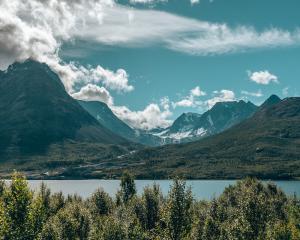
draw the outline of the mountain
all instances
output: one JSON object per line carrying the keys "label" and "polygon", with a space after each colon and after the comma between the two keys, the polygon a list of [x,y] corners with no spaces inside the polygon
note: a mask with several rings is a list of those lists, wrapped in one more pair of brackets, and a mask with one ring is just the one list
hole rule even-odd
{"label": "mountain", "polygon": [[158,137],[148,132],[132,128],[118,118],[106,104],[102,102],[96,101],[83,101],[79,100],[78,103],[105,127],[111,131],[133,142],[151,146],[157,146],[162,145],[162,140]]}
{"label": "mountain", "polygon": [[211,109],[202,115],[197,113],[184,113],[174,121],[174,123],[167,129],[159,128],[146,131],[132,128],[118,118],[105,103],[96,101],[78,101],[80,105],[104,126],[113,132],[131,141],[150,146],[157,146],[177,143],[194,141],[201,138],[216,134],[225,130],[251,116],[258,108],[250,102],[238,101],[240,102],[223,102],[218,103]]}
{"label": "mountain", "polygon": [[134,139],[136,138],[136,134],[134,130],[125,123],[119,119],[105,103],[97,101],[83,101],[79,100],[78,103],[88,112],[96,119],[105,127],[113,132],[118,133],[119,135],[124,137],[128,139]]}
{"label": "mountain", "polygon": [[166,129],[159,134],[158,135],[163,138],[168,139],[173,139],[174,142],[184,142],[193,141],[219,133],[235,125],[252,116],[256,111],[258,107],[251,102],[237,101],[233,101],[231,102],[221,102],[217,103],[209,110],[202,115],[194,113],[185,113],[181,115],[178,119],[176,119],[170,128]]}
{"label": "mountain", "polygon": [[128,162],[140,161],[144,161],[144,165],[135,169],[135,173],[140,177],[165,178],[171,175],[181,175],[190,178],[208,178],[213,179],[236,178],[241,178],[247,176],[254,176],[267,179],[295,179],[300,178],[300,98],[287,98],[277,103],[273,103],[274,96],[271,96],[253,116],[225,131],[221,133],[196,142],[176,145],[170,145],[152,149],[145,149],[128,158]]}
{"label": "mountain", "polygon": [[32,60],[28,60],[23,63],[16,63],[10,66],[7,71],[0,73],[0,147],[2,154],[13,151],[21,154],[41,153],[46,151],[51,144],[68,140],[84,142],[93,142],[105,144],[126,144],[128,141],[118,136],[103,126],[97,121],[87,112],[72,98],[67,94],[64,87],[59,78],[46,64],[42,64]]}
{"label": "mountain", "polygon": [[272,95],[259,107],[262,108],[266,108],[274,105],[282,101],[281,100],[277,95]]}

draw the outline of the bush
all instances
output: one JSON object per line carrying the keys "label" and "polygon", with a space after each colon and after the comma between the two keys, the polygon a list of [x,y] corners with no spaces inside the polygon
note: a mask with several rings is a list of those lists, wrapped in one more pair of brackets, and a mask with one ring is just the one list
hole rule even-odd
{"label": "bush", "polygon": [[102,189],[98,189],[92,196],[90,200],[90,204],[91,212],[92,212],[94,216],[101,215],[107,215],[112,212],[113,206],[113,201],[111,197]]}
{"label": "bush", "polygon": [[3,185],[3,192],[0,198],[0,239],[11,240],[58,240],[62,239],[79,240],[157,240],[161,239],[172,240],[300,240],[300,202],[296,197],[288,199],[284,193],[273,184],[264,184],[257,180],[249,178],[238,182],[234,185],[226,188],[221,196],[210,201],[193,201],[191,189],[187,187],[185,182],[179,179],[175,179],[168,195],[165,199],[160,192],[159,186],[146,187],[141,196],[136,195],[136,190],[133,177],[126,173],[121,182],[121,190],[115,204],[110,196],[101,189],[97,190],[89,199],[85,200],[77,195],[68,196],[66,201],[61,192],[52,194],[45,185],[41,185],[41,189],[34,194],[29,190],[26,180],[22,175],[15,173],[10,185]]}
{"label": "bush", "polygon": [[58,213],[48,220],[48,221],[45,225],[41,234],[41,239],[87,239],[89,235],[91,227],[92,221],[89,211],[81,203],[71,202],[66,205],[66,208],[61,209]]}

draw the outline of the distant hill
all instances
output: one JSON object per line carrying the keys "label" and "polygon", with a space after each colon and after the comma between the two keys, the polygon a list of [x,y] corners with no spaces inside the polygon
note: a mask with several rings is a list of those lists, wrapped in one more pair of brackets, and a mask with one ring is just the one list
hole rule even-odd
{"label": "distant hill", "polygon": [[170,145],[152,149],[142,150],[127,160],[130,161],[144,160],[145,165],[135,170],[137,174],[143,177],[164,178],[171,175],[181,175],[191,178],[239,178],[247,176],[255,176],[268,179],[291,179],[300,178],[300,98],[288,98],[278,102],[278,97],[271,96],[252,117],[229,129],[219,134],[191,143],[176,145]]}
{"label": "distant hill", "polygon": [[1,154],[10,153],[15,153],[21,156],[25,154],[44,153],[51,144],[68,140],[84,142],[91,142],[105,144],[127,144],[128,141],[118,136],[103,126],[97,121],[87,112],[72,98],[66,93],[65,89],[58,76],[50,70],[48,66],[31,60],[28,60],[23,63],[16,63],[10,66],[6,72],[0,72],[0,146]]}
{"label": "distant hill", "polygon": [[250,102],[238,101],[217,103],[214,107],[206,112],[202,115],[197,113],[184,113],[176,119],[170,127],[148,130],[134,129],[129,126],[118,118],[105,103],[97,101],[82,101],[78,100],[79,104],[104,126],[113,132],[131,141],[145,145],[152,146],[157,146],[177,143],[190,142],[219,133],[237,124],[253,115],[253,113],[259,108]]}
{"label": "distant hill", "polygon": [[112,111],[105,103],[97,101],[84,101],[78,100],[79,104],[96,119],[105,127],[111,131],[131,141],[142,144],[152,146],[157,146],[162,145],[162,140],[158,137],[152,134],[142,130],[134,129],[129,126],[117,117]]}
{"label": "distant hill", "polygon": [[173,124],[168,128],[163,130],[161,133],[157,134],[162,138],[168,139],[169,143],[173,141],[178,143],[182,142],[186,142],[198,140],[202,138],[217,134],[237,124],[250,117],[255,113],[258,108],[257,106],[250,102],[238,101],[234,101],[230,102],[221,102],[217,103],[209,110],[202,115],[195,113],[185,113],[175,120]]}

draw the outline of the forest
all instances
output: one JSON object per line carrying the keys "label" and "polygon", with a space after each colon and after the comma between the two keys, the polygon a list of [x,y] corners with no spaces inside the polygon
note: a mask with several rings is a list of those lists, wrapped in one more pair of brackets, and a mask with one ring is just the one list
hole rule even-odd
{"label": "forest", "polygon": [[190,239],[213,240],[300,240],[300,199],[296,196],[288,196],[273,183],[265,183],[253,178],[248,178],[239,181],[234,185],[227,187],[221,195],[210,200],[195,200],[191,190],[183,179],[175,178],[167,196],[162,196],[159,185],[147,186],[141,194],[137,194],[133,175],[128,172],[124,172],[121,178],[120,189],[113,198],[101,188],[97,190],[86,200],[77,195],[64,196],[62,192],[52,194],[45,184],[41,184],[40,189],[34,192],[29,188],[27,180],[22,174],[15,172],[12,176],[12,181],[0,181],[0,239],[11,240],[59,240],[64,239],[73,240],[101,240],[160,240],[186,240]]}

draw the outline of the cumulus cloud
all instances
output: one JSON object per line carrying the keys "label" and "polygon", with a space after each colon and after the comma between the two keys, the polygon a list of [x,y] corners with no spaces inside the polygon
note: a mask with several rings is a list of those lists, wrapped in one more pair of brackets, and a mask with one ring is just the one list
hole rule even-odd
{"label": "cumulus cloud", "polygon": [[81,88],[79,92],[73,93],[71,96],[76,99],[81,100],[94,101],[98,101],[103,102],[109,105],[113,105],[113,99],[108,90],[103,87],[100,87],[96,85],[92,84],[87,84],[87,85]]}
{"label": "cumulus cloud", "polygon": [[196,86],[196,87],[190,90],[190,94],[182,99],[176,102],[172,102],[172,104],[173,108],[180,107],[195,107],[199,105],[201,105],[202,102],[197,99],[198,97],[205,96],[206,94],[205,92],[201,90],[199,86]]}
{"label": "cumulus cloud", "polygon": [[10,0],[1,0],[0,5],[0,42],[1,46],[0,55],[0,68],[5,68],[9,64],[16,60],[22,61],[30,57],[46,62],[59,60],[57,54],[62,43],[76,39],[98,42],[103,44],[123,46],[144,46],[158,43],[166,48],[191,54],[201,55],[230,53],[238,51],[244,51],[250,49],[298,45],[300,41],[300,30],[289,31],[275,28],[267,29],[260,32],[251,27],[243,26],[232,28],[225,24],[213,23],[184,17],[162,11],[137,9],[119,4],[112,0],[76,0],[72,1],[64,0],[32,0],[28,1]]}
{"label": "cumulus cloud", "polygon": [[[106,91],[106,99],[104,89],[122,92],[128,92],[134,90],[133,86],[129,84],[127,71],[121,69],[111,70],[98,66],[93,67],[80,65],[73,62],[66,63],[60,59],[59,54],[61,44],[77,39],[104,44],[131,47],[138,47],[156,44],[172,50],[196,55],[223,54],[252,49],[288,46],[299,44],[300,40],[300,30],[289,31],[275,28],[258,31],[251,27],[241,26],[233,28],[225,24],[213,23],[184,17],[162,11],[137,9],[119,4],[112,0],[30,0],[25,1],[13,0],[0,0],[0,69],[5,70],[7,66],[15,61],[23,61],[30,58],[47,63],[61,78],[68,92],[78,97],[85,97],[90,99],[96,95],[104,101],[110,102],[109,93]],[[162,106],[152,103],[143,110],[139,111],[133,111],[123,106],[114,106],[114,110],[121,119],[125,120],[133,126],[144,128],[149,128],[168,125],[171,113],[166,104]],[[186,98],[182,99],[178,106],[183,105],[196,104],[195,99],[201,96],[201,90],[194,89]],[[234,95],[222,91],[209,102],[210,106],[215,101],[233,99]],[[75,91],[75,85],[82,87],[79,92]],[[270,81],[275,81],[273,76]]]}
{"label": "cumulus cloud", "polygon": [[199,86],[196,86],[193,90],[192,88],[190,92],[191,96],[192,96],[201,97],[199,96],[204,96],[207,94],[205,92],[201,90]]}
{"label": "cumulus cloud", "polygon": [[192,5],[199,4],[200,0],[190,0],[191,4]]}
{"label": "cumulus cloud", "polygon": [[138,3],[145,4],[151,4],[161,2],[166,2],[169,0],[130,0],[130,3],[134,4]]}
{"label": "cumulus cloud", "polygon": [[221,102],[227,102],[234,101],[236,100],[235,93],[233,91],[229,90],[222,90],[218,91],[213,91],[214,97],[205,101],[205,105],[209,108],[213,107],[216,103]]}
{"label": "cumulus cloud", "polygon": [[275,83],[279,83],[278,78],[277,76],[270,73],[270,72],[266,70],[264,71],[252,72],[248,71],[248,75],[251,81],[253,81],[257,83],[258,84],[267,85],[273,82]]}
{"label": "cumulus cloud", "polygon": [[256,92],[251,92],[243,90],[241,92],[243,95],[255,97],[262,97],[263,95],[261,90],[259,90]]}
{"label": "cumulus cloud", "polygon": [[168,109],[161,109],[158,104],[150,103],[144,110],[138,111],[133,111],[128,108],[125,106],[112,106],[113,111],[119,118],[125,122],[130,126],[134,128],[148,130],[159,127],[165,128],[171,125],[172,121],[168,119],[172,114],[172,112]]}
{"label": "cumulus cloud", "polygon": [[69,1],[63,0],[59,1],[39,0],[26,1],[8,0],[3,0],[0,4],[0,69],[5,70],[7,66],[15,61],[23,61],[29,58],[46,63],[60,76],[68,92],[71,93],[75,90],[73,88],[76,83],[101,83],[107,88],[121,92],[128,92],[133,90],[133,86],[128,83],[128,73],[123,69],[119,69],[114,72],[100,66],[92,67],[86,67],[73,63],[65,63],[61,61],[58,54],[60,47],[63,42],[70,41],[77,37],[77,33],[90,27],[91,23],[101,25],[104,12],[104,7],[111,7],[115,4],[113,0],[90,0],[86,1],[80,0]]}
{"label": "cumulus cloud", "polygon": [[77,81],[86,82],[101,83],[106,87],[112,90],[116,90],[120,92],[128,92],[133,90],[134,88],[133,86],[129,85],[128,80],[128,76],[127,72],[123,69],[119,69],[115,72],[112,71],[104,68],[98,65],[95,69],[90,67],[88,68],[81,66],[77,68],[75,68],[75,72],[76,70],[78,75],[77,77]]}
{"label": "cumulus cloud", "polygon": [[92,101],[98,101],[103,102],[109,105],[109,106],[116,116],[133,128],[137,129],[148,130],[159,127],[165,127],[169,126],[172,122],[169,118],[172,116],[172,112],[170,110],[170,102],[168,96],[161,99],[159,104],[152,103],[147,106],[142,110],[138,111],[133,111],[129,108],[125,106],[114,105],[114,100],[107,89],[93,84],[87,84],[81,88],[78,92],[71,94],[72,97],[79,100]]}

